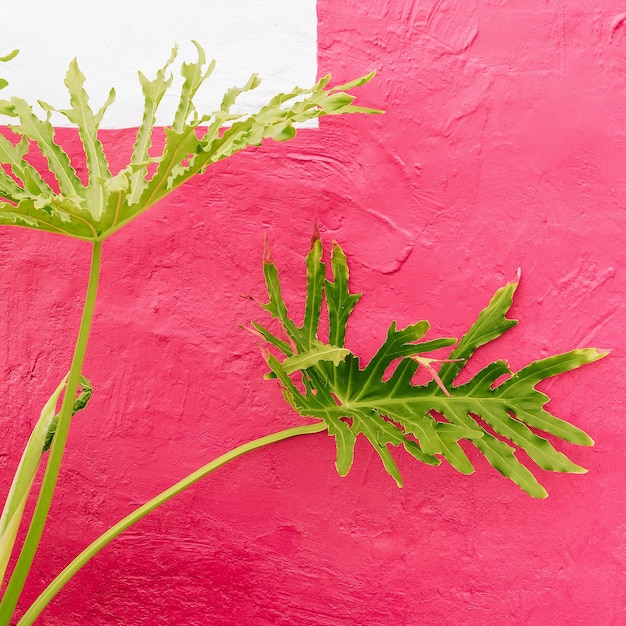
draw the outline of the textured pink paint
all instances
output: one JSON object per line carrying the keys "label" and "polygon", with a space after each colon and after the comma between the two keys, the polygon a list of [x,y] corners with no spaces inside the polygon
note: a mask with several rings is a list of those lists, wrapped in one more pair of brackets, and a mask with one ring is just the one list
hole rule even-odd
{"label": "textured pink paint", "polygon": [[[523,275],[513,314],[523,322],[480,358],[506,357],[517,368],[532,359],[579,346],[614,347],[611,358],[545,384],[555,413],[585,428],[598,443],[591,449],[566,448],[590,472],[585,476],[541,475],[551,495],[545,502],[530,499],[470,451],[478,472],[466,478],[446,467],[430,468],[397,456],[406,487],[399,491],[366,445],[358,445],[354,469],[345,480],[335,475],[333,442],[322,434],[281,443],[234,462],[142,522],[101,554],[62,592],[40,622],[47,625],[113,625],[395,626],[531,624],[602,626],[626,623],[624,484],[624,344],[626,151],[626,27],[621,2],[390,0],[319,0],[320,73],[331,71],[339,82],[376,67],[379,78],[362,90],[360,101],[387,109],[386,116],[329,119],[285,145],[268,145],[226,161],[106,242],[101,295],[86,369],[96,391],[88,410],[75,418],[60,491],[28,591],[27,600],[86,543],[135,506],[210,459],[247,440],[300,422],[282,402],[278,388],[260,377],[265,369],[252,339],[237,326],[261,315],[240,293],[262,298],[262,235],[268,231],[290,303],[302,301],[303,260],[315,216],[325,241],[339,240],[351,260],[353,289],[365,292],[347,339],[351,348],[369,356],[381,340],[391,318],[402,324],[429,318],[435,333],[461,334],[496,289],[522,268]],[[52,236],[4,228],[0,234],[0,282],[3,398],[0,488],[6,489],[35,416],[67,368],[85,286],[88,247]],[[105,146],[123,162],[131,140],[125,132],[109,132]]]}

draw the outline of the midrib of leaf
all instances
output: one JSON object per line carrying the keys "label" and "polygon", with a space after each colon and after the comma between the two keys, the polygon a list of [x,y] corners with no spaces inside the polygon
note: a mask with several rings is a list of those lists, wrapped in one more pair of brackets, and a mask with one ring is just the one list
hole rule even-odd
{"label": "midrib of leaf", "polygon": [[482,402],[492,403],[497,406],[508,407],[511,403],[503,399],[491,396],[478,397],[474,396],[455,396],[447,397],[440,393],[440,389],[431,383],[428,387],[433,387],[432,392],[426,391],[427,387],[413,387],[415,394],[399,394],[392,398],[386,395],[385,391],[381,391],[378,395],[369,395],[366,400],[349,400],[344,404],[352,410],[361,410],[374,407],[385,415],[385,407],[394,408],[400,406],[410,406],[412,411],[425,409],[427,411],[432,409],[444,412],[442,407],[458,405],[476,405]]}

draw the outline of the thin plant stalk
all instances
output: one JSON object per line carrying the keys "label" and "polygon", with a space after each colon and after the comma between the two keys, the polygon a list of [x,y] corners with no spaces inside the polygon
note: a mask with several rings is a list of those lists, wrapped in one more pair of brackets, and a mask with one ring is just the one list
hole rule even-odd
{"label": "thin plant stalk", "polygon": [[324,421],[312,424],[290,428],[252,441],[237,447],[200,468],[158,495],[131,513],[109,529],[87,547],[54,579],[35,601],[21,619],[16,626],[29,626],[35,621],[47,605],[84,565],[119,535],[151,512],[207,475],[230,461],[250,451],[261,448],[276,442],[297,436],[318,433],[328,429]]}
{"label": "thin plant stalk", "polygon": [[93,245],[89,278],[83,311],[65,393],[62,404],[57,427],[33,516],[20,554],[0,604],[0,624],[8,624],[18,602],[41,539],[57,482],[67,440],[74,403],[80,382],[80,378],[87,348],[97,293],[101,263],[102,241],[95,241]]}

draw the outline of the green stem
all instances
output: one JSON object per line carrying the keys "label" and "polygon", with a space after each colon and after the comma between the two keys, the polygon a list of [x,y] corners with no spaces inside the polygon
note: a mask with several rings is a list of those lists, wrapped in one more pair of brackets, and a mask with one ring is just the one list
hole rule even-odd
{"label": "green stem", "polygon": [[85,357],[96,298],[100,271],[102,242],[94,242],[93,246],[88,286],[79,330],[57,427],[35,509],[25,541],[0,605],[0,625],[8,624],[14,612],[36,553],[47,518],[55,489],[68,435],[75,398],[80,382],[80,377]]}
{"label": "green stem", "polygon": [[323,432],[327,427],[325,423],[322,422],[288,429],[252,441],[233,449],[202,467],[158,495],[134,511],[104,533],[84,550],[56,577],[31,606],[16,626],[27,626],[31,625],[47,605],[73,576],[94,556],[120,534],[161,505],[219,467],[248,452],[282,440],[301,435]]}

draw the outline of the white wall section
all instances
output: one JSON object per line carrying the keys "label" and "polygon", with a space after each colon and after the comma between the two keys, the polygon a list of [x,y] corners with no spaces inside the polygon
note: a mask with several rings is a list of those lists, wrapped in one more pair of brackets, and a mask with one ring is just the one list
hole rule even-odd
{"label": "white wall section", "polygon": [[[118,97],[105,116],[102,126],[109,128],[135,127],[140,123],[143,100],[137,76],[138,69],[151,78],[169,57],[174,42],[180,45],[179,59],[195,60],[197,54],[190,40],[197,40],[217,63],[215,71],[198,98],[198,109],[208,113],[218,106],[224,91],[234,85],[242,85],[254,71],[264,79],[261,86],[241,100],[243,110],[258,108],[277,92],[288,90],[295,85],[308,86],[315,81],[317,68],[317,21],[315,0],[189,0],[180,3],[161,0],[108,0],[104,2],[65,0],[24,0],[11,6],[9,28],[6,23],[1,43],[0,57],[16,48],[21,49],[18,57],[9,63],[0,65],[0,75],[10,82],[0,97],[19,96],[31,102],[41,99],[60,109],[67,105],[68,97],[63,81],[69,63],[75,56],[87,78],[86,88],[92,99],[92,108],[99,108],[111,87],[115,87]],[[163,101],[158,123],[164,125],[170,122],[176,107],[176,98],[173,94]],[[55,124],[63,125],[64,117],[54,117]]]}

